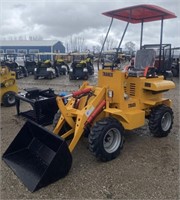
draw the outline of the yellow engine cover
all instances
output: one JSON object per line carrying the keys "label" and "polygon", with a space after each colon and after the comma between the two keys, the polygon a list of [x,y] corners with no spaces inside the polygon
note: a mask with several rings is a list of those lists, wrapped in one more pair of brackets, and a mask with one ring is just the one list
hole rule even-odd
{"label": "yellow engine cover", "polygon": [[154,91],[163,91],[175,88],[175,86],[174,82],[166,80],[156,79],[150,78],[152,79],[146,79],[144,82],[144,83],[143,89]]}

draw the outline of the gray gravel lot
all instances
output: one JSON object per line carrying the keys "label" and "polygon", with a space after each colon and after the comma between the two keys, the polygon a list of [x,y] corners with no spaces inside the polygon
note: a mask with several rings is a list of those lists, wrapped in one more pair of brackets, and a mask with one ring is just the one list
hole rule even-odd
{"label": "gray gravel lot", "polygon": [[[176,85],[175,89],[168,92],[164,95],[173,100],[174,122],[173,128],[169,137],[163,138],[157,138],[151,137],[147,125],[139,129],[126,133],[124,148],[120,156],[113,161],[105,163],[97,161],[95,157],[89,152],[87,138],[82,138],[73,152],[73,164],[69,174],[64,178],[46,187],[41,189],[34,193],[29,192],[16,176],[7,166],[4,162],[1,162],[1,199],[159,199],[179,199],[179,124],[179,78],[173,78]],[[6,108],[1,106],[1,156],[26,121],[24,118],[16,116],[16,111],[15,107]],[[82,81],[69,81],[67,76],[62,76],[52,80],[34,80],[32,75],[26,78],[18,80],[18,85],[21,90],[28,87],[54,88],[56,92],[63,91],[72,91],[77,89],[81,85]],[[97,73],[89,79],[90,84],[95,84],[97,80]],[[22,109],[27,108],[28,104],[22,103]],[[51,125],[46,128],[53,130]]]}

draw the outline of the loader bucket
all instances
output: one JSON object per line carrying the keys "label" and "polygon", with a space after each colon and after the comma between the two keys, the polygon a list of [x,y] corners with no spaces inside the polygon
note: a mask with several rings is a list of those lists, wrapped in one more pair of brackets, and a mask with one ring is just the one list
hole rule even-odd
{"label": "loader bucket", "polygon": [[68,147],[65,140],[53,134],[39,125],[31,121],[27,121],[22,128],[8,148],[5,152],[2,157],[5,162],[14,172],[21,180],[28,189],[32,192],[38,189],[56,181],[61,178],[67,175],[71,167],[72,161],[72,157]]}

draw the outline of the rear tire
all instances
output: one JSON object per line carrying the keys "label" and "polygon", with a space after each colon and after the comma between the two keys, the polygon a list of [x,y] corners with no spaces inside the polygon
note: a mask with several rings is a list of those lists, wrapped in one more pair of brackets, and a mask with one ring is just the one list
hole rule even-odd
{"label": "rear tire", "polygon": [[60,75],[58,71],[56,74],[56,77],[59,77]]}
{"label": "rear tire", "polygon": [[69,80],[74,80],[74,77],[71,75],[69,75]]}
{"label": "rear tire", "polygon": [[28,71],[26,70],[25,69],[24,76],[24,77],[28,77],[29,75]]}
{"label": "rear tire", "polygon": [[178,77],[179,73],[178,75],[178,70],[175,68],[174,68],[170,71],[172,71],[173,77]]}
{"label": "rear tire", "polygon": [[171,108],[165,105],[160,105],[154,108],[153,108],[150,114],[149,121],[149,127],[150,131],[154,137],[165,137],[169,135],[171,128],[172,130],[173,120],[173,112]]}
{"label": "rear tire", "polygon": [[50,72],[48,78],[49,80],[50,78],[50,80],[54,78],[53,74],[54,73]]}
{"label": "rear tire", "polygon": [[20,74],[16,72],[16,79],[20,79]]}
{"label": "rear tire", "polygon": [[88,75],[85,75],[84,78],[84,80],[88,80]]}
{"label": "rear tire", "polygon": [[17,93],[13,92],[10,91],[10,92],[5,93],[2,98],[2,102],[4,106],[9,107],[15,105],[16,101],[15,98],[15,94]]}
{"label": "rear tire", "polygon": [[115,158],[119,155],[124,143],[124,138],[123,133],[124,135],[124,129],[120,122],[114,118],[110,117],[108,117],[96,122],[89,135],[89,149],[96,157],[102,161],[109,161]]}

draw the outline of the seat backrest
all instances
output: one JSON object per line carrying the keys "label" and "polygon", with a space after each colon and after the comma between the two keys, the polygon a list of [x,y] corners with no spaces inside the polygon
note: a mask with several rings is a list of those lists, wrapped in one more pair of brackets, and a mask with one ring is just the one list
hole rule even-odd
{"label": "seat backrest", "polygon": [[142,50],[138,50],[136,54],[134,68],[138,70],[138,69],[140,70],[144,70],[145,68],[145,67],[149,66],[147,67],[152,67],[154,66],[155,58],[156,54],[154,49],[140,49]]}

